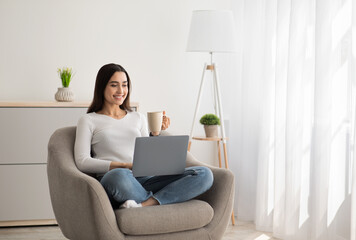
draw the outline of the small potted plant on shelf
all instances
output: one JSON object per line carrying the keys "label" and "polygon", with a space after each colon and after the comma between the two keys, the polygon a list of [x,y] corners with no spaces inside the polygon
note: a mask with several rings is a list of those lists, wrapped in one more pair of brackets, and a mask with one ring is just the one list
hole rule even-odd
{"label": "small potted plant on shelf", "polygon": [[58,88],[58,90],[56,94],[55,93],[55,98],[57,101],[64,102],[70,102],[74,100],[74,94],[70,88],[69,89],[69,85],[73,76],[72,68],[64,67],[62,69],[58,68],[58,71],[57,71],[62,82],[62,88]]}
{"label": "small potted plant on shelf", "polygon": [[205,114],[205,115],[201,117],[200,122],[203,126],[204,124],[204,129],[205,131],[206,137],[218,137],[218,125],[220,125],[220,119],[214,114]]}

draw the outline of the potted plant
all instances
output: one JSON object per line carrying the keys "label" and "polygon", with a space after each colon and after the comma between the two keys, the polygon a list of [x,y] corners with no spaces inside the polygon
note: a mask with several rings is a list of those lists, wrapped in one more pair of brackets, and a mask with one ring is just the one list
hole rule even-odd
{"label": "potted plant", "polygon": [[218,127],[216,126],[220,125],[220,119],[214,114],[205,114],[205,115],[201,117],[200,122],[203,126],[204,124],[204,128],[206,136],[207,137],[218,137]]}
{"label": "potted plant", "polygon": [[55,94],[55,98],[57,101],[64,102],[70,102],[74,100],[74,94],[70,88],[69,87],[73,74],[72,69],[67,67],[63,67],[62,69],[58,68],[58,71],[57,71],[61,80],[62,84],[63,87],[59,88],[58,89],[57,93]]}

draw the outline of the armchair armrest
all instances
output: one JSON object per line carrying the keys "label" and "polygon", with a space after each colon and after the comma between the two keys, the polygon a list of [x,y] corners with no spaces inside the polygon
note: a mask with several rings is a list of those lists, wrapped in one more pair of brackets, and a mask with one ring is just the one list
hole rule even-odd
{"label": "armchair armrest", "polygon": [[206,228],[210,235],[214,235],[214,239],[219,239],[224,233],[225,229],[221,227],[219,228],[220,225],[226,226],[230,218],[232,211],[234,199],[234,175],[230,170],[214,167],[199,161],[188,151],[187,158],[187,167],[192,166],[205,166],[210,168],[213,174],[214,178],[214,182],[211,188],[205,193],[198,197],[198,199],[208,202],[212,206],[214,210],[214,217],[210,223]]}

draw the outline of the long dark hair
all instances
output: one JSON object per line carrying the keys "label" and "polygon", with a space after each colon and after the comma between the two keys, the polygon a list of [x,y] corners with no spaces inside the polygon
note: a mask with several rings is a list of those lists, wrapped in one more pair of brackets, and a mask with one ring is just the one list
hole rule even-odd
{"label": "long dark hair", "polygon": [[117,72],[124,72],[126,76],[128,83],[128,92],[126,98],[123,103],[120,107],[121,109],[132,112],[132,110],[130,106],[130,101],[131,83],[130,78],[128,74],[124,68],[118,64],[110,63],[111,64],[107,64],[100,68],[97,75],[96,80],[93,100],[87,111],[87,113],[96,112],[101,110],[104,104],[104,91],[110,79],[116,71]]}

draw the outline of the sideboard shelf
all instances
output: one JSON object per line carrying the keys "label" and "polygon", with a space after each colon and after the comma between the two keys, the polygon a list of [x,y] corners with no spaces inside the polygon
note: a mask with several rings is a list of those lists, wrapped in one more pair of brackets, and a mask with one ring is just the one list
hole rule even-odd
{"label": "sideboard shelf", "polygon": [[52,208],[49,193],[47,177],[47,149],[48,141],[52,133],[58,128],[76,125],[79,118],[85,114],[90,102],[20,102],[0,101],[0,117],[1,121],[0,130],[0,150],[1,154],[0,163],[0,226],[20,226],[29,225],[56,224]]}
{"label": "sideboard shelf", "polygon": [[53,108],[51,107],[58,108],[65,107],[74,108],[81,108],[85,107],[86,108],[90,105],[90,101],[76,102],[54,102],[49,101],[37,102],[25,102],[27,101],[19,102],[0,101],[0,107],[6,108],[7,107],[32,108]]}

